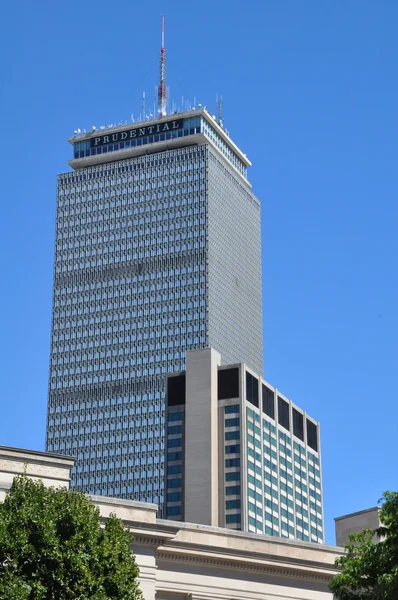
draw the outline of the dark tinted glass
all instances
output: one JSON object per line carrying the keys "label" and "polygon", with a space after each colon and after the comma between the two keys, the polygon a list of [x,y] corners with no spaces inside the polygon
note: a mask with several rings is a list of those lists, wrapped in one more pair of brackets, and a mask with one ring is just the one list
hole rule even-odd
{"label": "dark tinted glass", "polygon": [[294,408],[293,409],[293,434],[301,440],[304,441],[304,425],[303,414],[298,411]]}
{"label": "dark tinted glass", "polygon": [[237,398],[239,397],[239,368],[230,368],[228,369],[223,369],[218,371],[218,399],[220,400],[224,399]]}
{"label": "dark tinted glass", "polygon": [[289,430],[290,421],[289,418],[289,404],[284,400],[278,396],[278,423],[286,429]]}
{"label": "dark tinted glass", "polygon": [[273,419],[275,418],[275,410],[274,395],[274,391],[268,388],[267,386],[263,385],[262,388],[262,394],[263,412]]}
{"label": "dark tinted glass", "polygon": [[307,419],[307,443],[313,450],[318,451],[317,429],[317,426],[312,422]]}
{"label": "dark tinted glass", "polygon": [[246,399],[252,404],[258,408],[259,407],[258,394],[258,379],[251,375],[250,373],[246,372]]}
{"label": "dark tinted glass", "polygon": [[185,374],[181,374],[181,375],[169,377],[167,380],[167,402],[168,406],[172,406],[181,405],[185,404]]}

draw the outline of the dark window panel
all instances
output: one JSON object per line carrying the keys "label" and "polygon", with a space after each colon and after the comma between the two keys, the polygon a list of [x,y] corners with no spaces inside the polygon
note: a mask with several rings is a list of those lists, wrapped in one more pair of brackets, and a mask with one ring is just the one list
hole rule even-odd
{"label": "dark window panel", "polygon": [[302,413],[293,408],[293,434],[301,440],[304,441],[304,418]]}
{"label": "dark window panel", "polygon": [[186,378],[185,374],[181,374],[181,375],[169,377],[167,380],[167,405],[170,406],[185,405],[185,382]]}
{"label": "dark window panel", "polygon": [[259,383],[257,378],[250,374],[251,373],[246,372],[246,399],[257,408],[259,407],[258,392],[258,385]]}
{"label": "dark window panel", "polygon": [[273,419],[275,419],[275,410],[274,391],[269,388],[263,384],[262,387],[262,396],[263,412]]}
{"label": "dark window panel", "polygon": [[290,429],[289,408],[289,404],[284,400],[278,396],[278,423],[283,427],[288,430]]}
{"label": "dark window panel", "polygon": [[311,421],[307,419],[307,443],[313,450],[318,451],[318,442],[317,429],[317,425],[315,424]]}
{"label": "dark window panel", "polygon": [[218,371],[218,399],[220,400],[224,399],[237,398],[239,397],[239,368],[230,368],[228,369],[223,369]]}

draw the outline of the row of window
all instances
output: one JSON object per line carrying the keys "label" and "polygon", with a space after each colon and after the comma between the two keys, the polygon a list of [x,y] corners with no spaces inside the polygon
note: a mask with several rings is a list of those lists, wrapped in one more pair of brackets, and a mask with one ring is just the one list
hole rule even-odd
{"label": "row of window", "polygon": [[[246,400],[259,409],[259,393],[258,395],[259,380],[247,371],[246,374]],[[262,390],[263,412],[275,420],[275,392],[262,383]],[[289,403],[279,396],[277,396],[278,406],[278,423],[287,430],[290,431],[290,407]],[[304,415],[292,406],[292,423],[293,435],[304,441]],[[313,450],[318,451],[318,446],[317,425],[308,419],[306,419],[307,433],[307,443]],[[256,412],[252,411],[256,415],[259,420],[259,417]]]}

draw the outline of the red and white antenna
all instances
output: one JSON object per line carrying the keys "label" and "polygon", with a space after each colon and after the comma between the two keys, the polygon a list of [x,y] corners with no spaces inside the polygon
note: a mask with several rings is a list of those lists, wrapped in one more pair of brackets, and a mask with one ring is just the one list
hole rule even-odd
{"label": "red and white antenna", "polygon": [[160,84],[158,88],[158,115],[160,118],[166,116],[166,111],[167,95],[165,79],[165,56],[164,33],[164,15],[162,15],[162,31],[161,46],[160,69]]}

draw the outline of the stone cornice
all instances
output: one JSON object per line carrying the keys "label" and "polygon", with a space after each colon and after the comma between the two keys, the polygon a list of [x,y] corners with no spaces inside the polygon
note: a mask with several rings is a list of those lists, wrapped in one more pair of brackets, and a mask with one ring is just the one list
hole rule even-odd
{"label": "stone cornice", "polygon": [[220,546],[199,544],[186,542],[173,539],[168,544],[167,550],[173,551],[180,551],[183,553],[186,551],[190,553],[195,552],[201,555],[205,555],[210,553],[221,557],[228,556],[233,552],[233,556],[242,561],[252,560],[257,561],[275,563],[285,563],[288,559],[288,562],[298,568],[314,570],[329,570],[337,573],[339,569],[336,569],[329,564],[319,561],[275,554],[268,552],[260,552],[256,551],[231,549]]}
{"label": "stone cornice", "polygon": [[149,532],[147,535],[142,532],[137,533],[131,528],[130,531],[134,537],[133,548],[135,544],[155,546],[157,547],[161,546],[168,541],[168,537],[157,537]]}
{"label": "stone cornice", "polygon": [[323,572],[317,570],[290,568],[284,564],[278,565],[270,563],[267,561],[243,561],[241,557],[234,558],[233,555],[222,557],[215,555],[208,554],[188,553],[189,552],[180,553],[164,547],[157,551],[157,560],[188,563],[194,565],[199,565],[214,568],[220,568],[243,571],[247,571],[281,577],[286,577],[294,579],[307,580],[328,584],[332,578],[339,571],[336,569],[324,568]]}
{"label": "stone cornice", "polygon": [[[134,537],[133,546],[134,548],[134,544],[141,544],[153,546],[154,548],[161,546],[174,538],[179,529],[176,527],[155,527],[150,523],[141,522],[130,520],[123,518],[123,523],[125,527],[127,527]],[[106,522],[109,517],[103,517],[101,517],[101,522]]]}
{"label": "stone cornice", "polygon": [[158,526],[166,527],[170,525],[177,527],[182,531],[186,531],[191,534],[202,533],[213,536],[225,538],[259,541],[268,543],[266,545],[294,548],[298,551],[305,549],[316,549],[316,553],[333,553],[338,557],[342,553],[342,549],[338,547],[325,544],[316,544],[295,539],[289,539],[280,537],[270,536],[243,531],[211,526],[188,523],[163,519],[157,519],[156,522]]}
{"label": "stone cornice", "polygon": [[54,453],[23,449],[4,446],[0,446],[0,458],[13,461],[34,464],[38,464],[48,466],[64,467],[71,468],[75,462],[75,458],[68,456]]}

